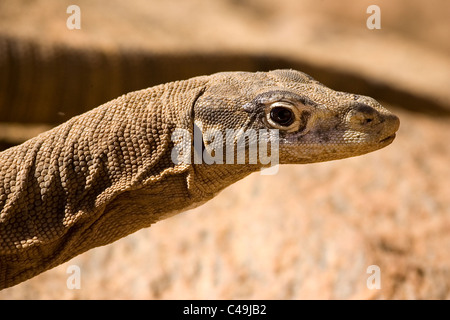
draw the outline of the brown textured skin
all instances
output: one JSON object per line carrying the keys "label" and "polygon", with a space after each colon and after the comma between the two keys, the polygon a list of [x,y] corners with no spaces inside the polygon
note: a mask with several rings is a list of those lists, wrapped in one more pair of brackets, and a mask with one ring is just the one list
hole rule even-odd
{"label": "brown textured skin", "polygon": [[[177,128],[187,129],[192,135],[194,123],[204,131],[209,128],[224,129],[280,129],[280,163],[308,163],[338,159],[359,155],[379,149],[391,143],[399,125],[399,119],[371,98],[333,91],[302,73],[290,70],[278,70],[266,73],[228,72],[169,83],[127,94],[77,117],[20,145],[0,153],[0,288],[10,287],[58,265],[91,248],[107,244],[178,212],[199,205],[212,198],[225,187],[262,168],[262,164],[174,164],[171,158],[172,148],[171,135]],[[275,103],[281,103],[295,109],[296,121],[287,128],[271,123],[267,116]],[[204,140],[204,148],[209,149],[209,142]]]}

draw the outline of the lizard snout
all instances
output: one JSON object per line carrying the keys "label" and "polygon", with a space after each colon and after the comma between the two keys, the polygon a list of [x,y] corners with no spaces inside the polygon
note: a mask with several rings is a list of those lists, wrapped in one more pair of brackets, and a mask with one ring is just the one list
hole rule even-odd
{"label": "lizard snout", "polygon": [[349,125],[354,129],[359,130],[369,128],[376,126],[382,122],[383,120],[379,112],[374,108],[365,104],[358,104],[350,109],[348,113],[347,118]]}
{"label": "lizard snout", "polygon": [[398,130],[400,122],[398,117],[391,113],[387,111],[381,112],[375,108],[363,103],[359,103],[350,109],[347,115],[347,120],[350,127],[355,130],[360,131],[370,131],[378,129],[382,126],[382,131],[387,133],[394,134]]}

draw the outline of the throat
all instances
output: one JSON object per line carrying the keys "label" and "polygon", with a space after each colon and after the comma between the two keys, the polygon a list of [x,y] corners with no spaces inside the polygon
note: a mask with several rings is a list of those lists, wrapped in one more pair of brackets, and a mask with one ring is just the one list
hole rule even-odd
{"label": "throat", "polygon": [[250,174],[258,171],[261,169],[261,165],[251,164],[215,164],[211,165],[203,164],[194,164],[192,167],[192,173],[188,179],[188,183],[190,191],[196,193],[198,192],[204,196],[213,196],[230,185],[244,178]]}

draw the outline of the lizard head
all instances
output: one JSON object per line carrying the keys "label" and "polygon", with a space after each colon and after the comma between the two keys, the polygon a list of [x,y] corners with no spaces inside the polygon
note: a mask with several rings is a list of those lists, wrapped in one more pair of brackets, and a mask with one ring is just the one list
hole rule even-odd
{"label": "lizard head", "polygon": [[[277,138],[278,142],[279,163],[295,164],[328,161],[361,155],[385,147],[392,142],[399,127],[399,119],[376,101],[370,97],[335,91],[323,85],[306,74],[292,70],[277,70],[265,73],[221,73],[214,85],[210,86],[199,99],[194,107],[194,122],[201,127],[202,132],[209,129],[250,131],[258,132],[262,130],[278,130]],[[204,141],[206,149],[210,145],[210,141]]]}

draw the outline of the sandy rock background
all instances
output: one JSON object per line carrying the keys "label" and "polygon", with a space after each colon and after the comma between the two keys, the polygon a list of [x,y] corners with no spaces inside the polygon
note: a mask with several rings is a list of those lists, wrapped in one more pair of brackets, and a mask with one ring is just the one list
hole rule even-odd
{"label": "sandy rock background", "polygon": [[[256,173],[230,187],[204,206],[178,215],[107,246],[89,251],[56,268],[14,287],[0,291],[0,299],[345,299],[450,299],[450,42],[450,4],[446,1],[376,1],[381,10],[381,31],[366,28],[367,8],[373,1],[271,1],[267,0],[201,1],[114,1],[105,2],[40,0],[33,1],[0,1],[0,145],[5,148],[125,92],[172,80],[227,70],[266,70],[289,67],[305,71],[332,88],[373,96],[400,116],[401,128],[393,144],[372,154],[344,160],[301,166],[282,166],[276,175],[266,177]],[[66,9],[72,3],[81,7],[81,30],[68,30]],[[67,288],[68,268],[73,264],[81,269],[81,290]],[[381,289],[367,288],[368,266],[379,266]]]}

